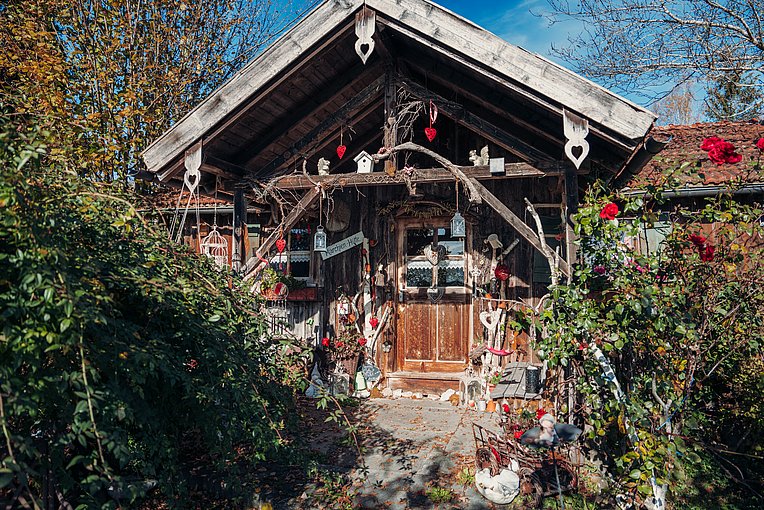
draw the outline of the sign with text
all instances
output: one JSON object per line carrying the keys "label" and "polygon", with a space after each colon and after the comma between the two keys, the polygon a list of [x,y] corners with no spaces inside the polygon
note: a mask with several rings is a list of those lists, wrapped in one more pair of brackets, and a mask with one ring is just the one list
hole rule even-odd
{"label": "sign with text", "polygon": [[325,260],[350,249],[363,243],[364,236],[362,231],[353,235],[327,247],[326,252],[322,252],[321,255],[322,259]]}

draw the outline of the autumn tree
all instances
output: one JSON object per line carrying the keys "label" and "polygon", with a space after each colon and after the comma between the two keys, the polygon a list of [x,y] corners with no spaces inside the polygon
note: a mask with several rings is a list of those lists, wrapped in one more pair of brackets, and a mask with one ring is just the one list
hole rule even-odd
{"label": "autumn tree", "polygon": [[46,117],[49,128],[75,149],[80,173],[99,180],[122,180],[140,170],[139,151],[255,55],[294,18],[294,12],[287,8],[279,10],[273,0],[208,0],[200,3],[183,0],[31,0],[8,4],[0,18],[0,75],[3,79],[0,101],[14,106],[17,111]]}
{"label": "autumn tree", "polygon": [[569,38],[569,44],[552,49],[558,56],[572,64],[581,72],[607,86],[617,88],[623,92],[642,94],[647,99],[655,99],[667,90],[689,78],[710,82],[724,81],[732,76],[746,76],[756,88],[764,85],[764,27],[762,23],[761,0],[583,0],[572,2],[565,0],[548,0],[552,13],[548,15],[552,22],[573,19],[585,25],[583,32]]}

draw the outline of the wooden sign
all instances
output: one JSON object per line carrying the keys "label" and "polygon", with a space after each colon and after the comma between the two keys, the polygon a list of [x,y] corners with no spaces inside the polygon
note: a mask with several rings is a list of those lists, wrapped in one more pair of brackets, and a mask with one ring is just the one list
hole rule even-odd
{"label": "wooden sign", "polygon": [[353,235],[327,247],[326,252],[322,252],[321,255],[322,259],[325,260],[361,244],[364,239],[363,231],[361,231]]}

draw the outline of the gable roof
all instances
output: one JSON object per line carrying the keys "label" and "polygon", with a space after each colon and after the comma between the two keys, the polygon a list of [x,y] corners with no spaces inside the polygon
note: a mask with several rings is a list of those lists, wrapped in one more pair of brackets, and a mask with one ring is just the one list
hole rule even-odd
{"label": "gable roof", "polygon": [[[654,114],[540,56],[510,44],[469,21],[427,0],[326,0],[142,152],[147,168],[165,182],[181,172],[184,152],[201,140],[205,149],[205,160],[225,177],[236,179],[250,172],[282,170],[306,153],[317,154],[349,119],[340,119],[340,109],[359,128],[378,131],[384,120],[369,106],[384,99],[384,70],[400,62],[412,79],[429,90],[439,87],[447,97],[458,97],[463,111],[486,109],[498,114],[512,138],[514,152],[520,159],[536,164],[539,153],[553,154],[555,159],[562,159],[562,109],[567,109],[590,121],[591,158],[600,158],[600,165],[617,172],[634,154],[655,120]],[[376,13],[375,49],[366,65],[361,65],[353,49],[355,41],[355,14],[366,6]],[[449,87],[453,79],[465,80],[464,91]],[[464,97],[476,86],[473,97]],[[456,110],[451,116],[464,115]]]}
{"label": "gable roof", "polygon": [[[654,128],[652,135],[657,138],[670,139],[661,153],[645,165],[641,171],[629,182],[628,187],[633,188],[648,184],[659,184],[665,172],[674,170],[672,177],[676,178],[683,187],[689,188],[693,187],[759,184],[764,183],[764,169],[760,168],[764,160],[763,154],[756,146],[756,141],[764,136],[764,126],[758,120],[733,122],[729,121],[662,126]],[[704,139],[713,136],[718,137],[732,143],[743,159],[740,163],[718,165],[709,160],[707,151],[700,148]],[[686,168],[679,168],[683,162],[691,162]]]}

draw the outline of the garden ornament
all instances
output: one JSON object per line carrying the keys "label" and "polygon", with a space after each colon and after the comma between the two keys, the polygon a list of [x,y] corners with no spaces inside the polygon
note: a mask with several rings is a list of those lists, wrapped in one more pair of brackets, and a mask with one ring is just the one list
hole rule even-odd
{"label": "garden ornament", "polygon": [[491,502],[502,505],[511,503],[520,492],[520,482],[519,477],[516,472],[508,469],[503,469],[497,476],[491,476],[489,467],[478,471],[475,475],[475,481],[478,492]]}

